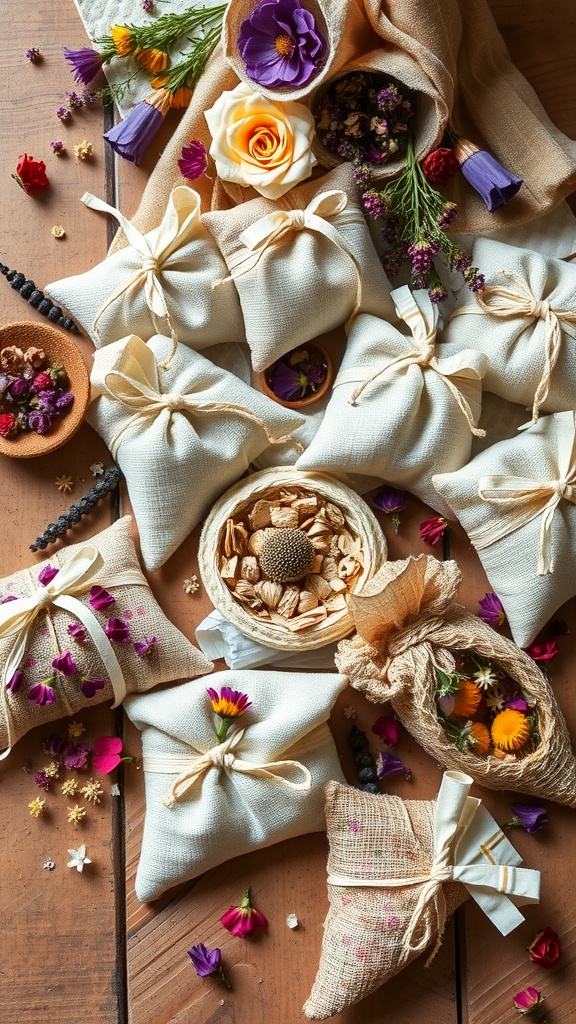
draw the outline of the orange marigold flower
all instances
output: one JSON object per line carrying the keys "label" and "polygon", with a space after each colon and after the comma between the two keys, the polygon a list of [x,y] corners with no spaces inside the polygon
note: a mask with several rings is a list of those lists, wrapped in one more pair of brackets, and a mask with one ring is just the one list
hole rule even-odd
{"label": "orange marigold flower", "polygon": [[115,25],[111,27],[110,32],[117,54],[121,56],[126,56],[133,52],[134,48],[134,42],[130,30],[127,26]]}
{"label": "orange marigold flower", "polygon": [[473,753],[482,756],[488,753],[490,745],[490,734],[488,729],[483,723],[477,722],[472,724],[468,736],[468,743]]}
{"label": "orange marigold flower", "polygon": [[495,717],[491,727],[492,739],[495,746],[506,751],[517,751],[524,747],[531,735],[531,728],[529,720],[522,712],[511,709],[505,709]]}
{"label": "orange marigold flower", "polygon": [[450,717],[455,716],[469,718],[477,711],[482,699],[482,695],[478,687],[470,680],[459,680],[457,683],[457,690],[452,695],[454,703]]}
{"label": "orange marigold flower", "polygon": [[167,53],[157,48],[151,48],[137,50],[134,57],[149,71],[153,73],[165,71],[169,64],[169,58]]}
{"label": "orange marigold flower", "polygon": [[174,93],[170,93],[170,106],[176,109],[183,109],[189,106],[192,95],[192,90],[187,87],[179,87]]}
{"label": "orange marigold flower", "polygon": [[169,75],[158,75],[151,79],[151,86],[155,89],[160,89],[167,85],[169,81]]}

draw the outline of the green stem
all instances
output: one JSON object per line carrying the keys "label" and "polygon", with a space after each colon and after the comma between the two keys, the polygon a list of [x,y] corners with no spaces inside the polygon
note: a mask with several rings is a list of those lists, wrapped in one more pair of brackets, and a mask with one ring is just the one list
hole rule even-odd
{"label": "green stem", "polygon": [[225,718],[221,718],[221,723],[217,731],[216,735],[219,742],[222,742],[226,736],[228,730],[232,719]]}

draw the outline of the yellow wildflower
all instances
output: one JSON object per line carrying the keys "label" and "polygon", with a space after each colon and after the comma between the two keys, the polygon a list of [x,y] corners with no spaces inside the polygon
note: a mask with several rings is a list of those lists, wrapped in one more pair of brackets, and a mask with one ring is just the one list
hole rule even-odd
{"label": "yellow wildflower", "polygon": [[91,777],[80,791],[86,800],[95,804],[99,804],[104,792],[99,782],[92,778]]}
{"label": "yellow wildflower", "polygon": [[126,56],[133,52],[134,48],[134,42],[130,30],[127,26],[115,25],[111,27],[110,32],[117,54],[121,56]]}
{"label": "yellow wildflower", "polygon": [[531,735],[531,728],[529,719],[522,712],[508,708],[499,713],[493,720],[491,730],[493,744],[504,751],[516,751],[525,746]]}
{"label": "yellow wildflower", "polygon": [[91,157],[93,154],[92,144],[87,140],[83,140],[83,141],[77,144],[73,147],[76,158],[81,160],[85,160]]}
{"label": "yellow wildflower", "polygon": [[70,778],[63,783],[61,787],[61,791],[64,796],[75,796],[78,790],[78,784],[75,778]]}
{"label": "yellow wildflower", "polygon": [[68,725],[67,734],[69,739],[77,739],[86,731],[86,727],[80,722],[76,720],[72,720]]}
{"label": "yellow wildflower", "polygon": [[59,766],[57,762],[51,762],[48,766],[44,768],[44,772],[48,778],[57,779],[59,778]]}
{"label": "yellow wildflower", "polygon": [[65,237],[65,228],[61,225],[54,225],[51,230],[53,236],[58,239]]}
{"label": "yellow wildflower", "polygon": [[76,804],[73,808],[69,809],[68,814],[68,822],[75,825],[82,821],[86,815],[86,808]]}
{"label": "yellow wildflower", "polygon": [[73,486],[73,479],[70,475],[66,474],[61,475],[56,477],[55,482],[57,489],[62,493],[68,493],[72,490]]}
{"label": "yellow wildflower", "polygon": [[136,59],[149,71],[153,73],[161,72],[166,70],[169,64],[169,58],[167,54],[161,50],[156,48],[138,50],[135,54]]}
{"label": "yellow wildflower", "polygon": [[37,818],[42,815],[44,811],[45,799],[41,798],[36,798],[28,803],[29,814],[35,818]]}

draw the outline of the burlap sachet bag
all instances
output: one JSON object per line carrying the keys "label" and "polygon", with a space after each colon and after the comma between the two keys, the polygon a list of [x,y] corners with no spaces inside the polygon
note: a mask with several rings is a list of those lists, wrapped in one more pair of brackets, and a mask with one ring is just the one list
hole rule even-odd
{"label": "burlap sachet bag", "polygon": [[436,344],[437,308],[430,300],[426,291],[411,292],[404,287],[391,292],[397,311],[412,333],[408,336],[391,323],[363,314],[358,316],[351,327],[344,356],[325,415],[315,436],[296,464],[298,469],[327,471],[335,474],[352,473],[378,478],[410,491],[444,515],[452,516],[451,509],[432,485],[432,477],[439,466],[459,468],[469,460],[473,435],[481,433],[476,426],[481,410],[482,380],[486,357],[469,349],[449,359],[443,358]]}
{"label": "burlap sachet bag", "polygon": [[[576,762],[565,722],[546,677],[528,655],[454,600],[462,577],[455,561],[441,563],[431,555],[386,563],[358,595],[352,595],[349,602],[358,635],[339,643],[336,658],[337,668],[349,677],[350,684],[376,703],[391,702],[399,719],[422,747],[442,765],[467,772],[477,782],[492,789],[513,790],[576,807]],[[533,708],[539,740],[531,748],[500,759],[492,753],[480,757],[466,746],[459,750],[442,726],[435,698],[438,685],[436,667],[449,674],[455,671],[455,654],[477,655],[504,670]]]}
{"label": "burlap sachet bag", "polygon": [[241,342],[245,341],[242,316],[236,293],[231,281],[213,291],[211,282],[226,276],[226,268],[212,238],[201,223],[199,194],[188,186],[180,185],[172,190],[153,227],[144,234],[115,208],[87,193],[81,200],[90,208],[109,213],[119,222],[129,242],[127,247],[111,255],[87,272],[55,282],[45,289],[54,302],[67,309],[73,318],[87,333],[98,348],[134,333],[146,340],[156,333],[173,334],[179,341],[199,350],[224,342]]}
{"label": "burlap sachet bag", "polygon": [[486,287],[474,296],[467,288],[461,290],[458,302],[443,332],[441,349],[450,355],[470,346],[484,353],[488,358],[483,388],[501,397],[529,407],[535,423],[540,412],[557,412],[572,409],[576,403],[576,267],[566,262],[489,239],[480,238],[474,243],[472,261],[481,268],[486,280]]}
{"label": "burlap sachet bag", "polygon": [[[210,677],[211,694],[198,681],[125,701],[126,714],[142,732],[146,809],[141,853],[136,880],[136,895],[142,902],[155,899],[170,887],[193,878],[231,858],[306,833],[324,830],[323,787],[331,778],[344,782],[336,749],[327,723],[333,703],[348,681],[337,673],[315,674],[313,686],[307,686],[298,672],[221,671]],[[221,699],[232,723],[222,740],[215,735],[222,720],[214,715],[212,697]],[[235,713],[234,708],[247,703],[242,697],[249,699],[246,712]]]}
{"label": "burlap sachet bag", "polygon": [[431,961],[439,948],[447,919],[470,894],[502,934],[507,935],[525,920],[517,907],[539,901],[540,872],[518,867],[522,860],[478,799],[467,796],[473,779],[460,771],[445,772],[436,801],[404,801],[397,796],[371,795],[332,781],[326,788],[326,817],[330,850],[328,862],[328,894],[330,906],[325,923],[319,971],[303,1011],[309,1019],[327,1019],[362,999],[388,981],[431,945]]}
{"label": "burlap sachet bag", "polygon": [[435,477],[434,484],[457,516],[479,556],[492,587],[502,602],[515,641],[521,647],[527,647],[559,607],[576,593],[576,439],[575,416],[574,412],[562,412],[539,418],[538,422],[511,439],[502,441],[480,453],[466,466],[457,472]]}
{"label": "burlap sachet bag", "polygon": [[261,197],[242,204],[233,210],[203,215],[202,221],[214,237],[223,255],[239,295],[245,322],[246,338],[251,349],[253,368],[262,371],[288,351],[342,325],[360,310],[384,317],[394,317],[389,294],[390,286],[375,249],[359,202],[351,166],[346,164],[320,179],[296,187],[276,202]]}
{"label": "burlap sachet bag", "polygon": [[6,757],[10,747],[30,729],[102,701],[121,703],[127,692],[140,692],[164,682],[210,673],[213,666],[167,619],[154,598],[140,567],[130,532],[130,517],[123,518],[85,543],[78,543],[55,551],[48,560],[19,571],[0,581],[0,694],[0,748]]}
{"label": "burlap sachet bag", "polygon": [[242,476],[252,461],[272,444],[299,447],[288,435],[303,422],[295,412],[280,406],[188,347],[178,344],[167,369],[158,369],[170,356],[171,340],[158,334],[146,344],[135,335],[106,347],[95,354],[92,376],[93,398],[86,417],[107,444],[123,472],[139,532],[143,560],[147,569],[153,571],[166,561],[210,509],[219,495]]}

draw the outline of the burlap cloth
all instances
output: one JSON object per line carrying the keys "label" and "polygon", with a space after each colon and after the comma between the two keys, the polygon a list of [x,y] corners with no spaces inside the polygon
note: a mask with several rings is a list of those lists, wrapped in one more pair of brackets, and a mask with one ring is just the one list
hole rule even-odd
{"label": "burlap cloth", "polygon": [[[331,76],[342,73],[347,64],[383,45],[397,67],[398,61],[409,61],[414,88],[420,83],[432,109],[435,122],[427,129],[428,150],[440,141],[449,117],[452,130],[488,150],[525,183],[513,201],[490,215],[474,191],[459,174],[450,187],[450,195],[459,205],[459,215],[455,224],[459,231],[489,230],[529,221],[550,210],[571,192],[576,184],[576,144],[556,129],[542,107],[534,91],[511,62],[486,0],[387,0],[385,14],[378,0],[365,0],[365,34],[355,33],[358,51],[341,50],[343,63],[331,62]],[[134,222],[142,231],[149,231],[160,222],[172,186],[183,182],[177,164],[183,145],[196,138],[209,147],[211,141],[204,115],[223,91],[232,89],[239,81],[218,46],[198,84],[189,107],[150,178]],[[256,194],[252,190],[234,186],[226,193],[218,179],[212,181],[204,176],[194,183],[202,199],[202,210],[227,208]],[[120,231],[112,244],[111,252],[127,244]],[[357,3],[348,0],[349,19],[356,20]]]}
{"label": "burlap cloth", "polygon": [[[422,747],[443,765],[464,771],[481,784],[494,789],[513,790],[576,807],[576,763],[565,722],[548,681],[533,661],[519,648],[453,600],[462,578],[455,561],[442,563],[430,555],[395,562],[387,562],[358,595],[352,595],[349,604],[358,633],[352,639],[340,641],[335,659],[338,669],[349,677],[351,684],[375,703],[391,702],[398,717]],[[476,652],[503,668],[527,698],[534,699],[540,740],[532,752],[508,755],[502,760],[493,756],[481,757],[467,750],[458,750],[440,724],[435,697],[437,686],[435,664],[447,673],[454,671],[454,652]]]}

